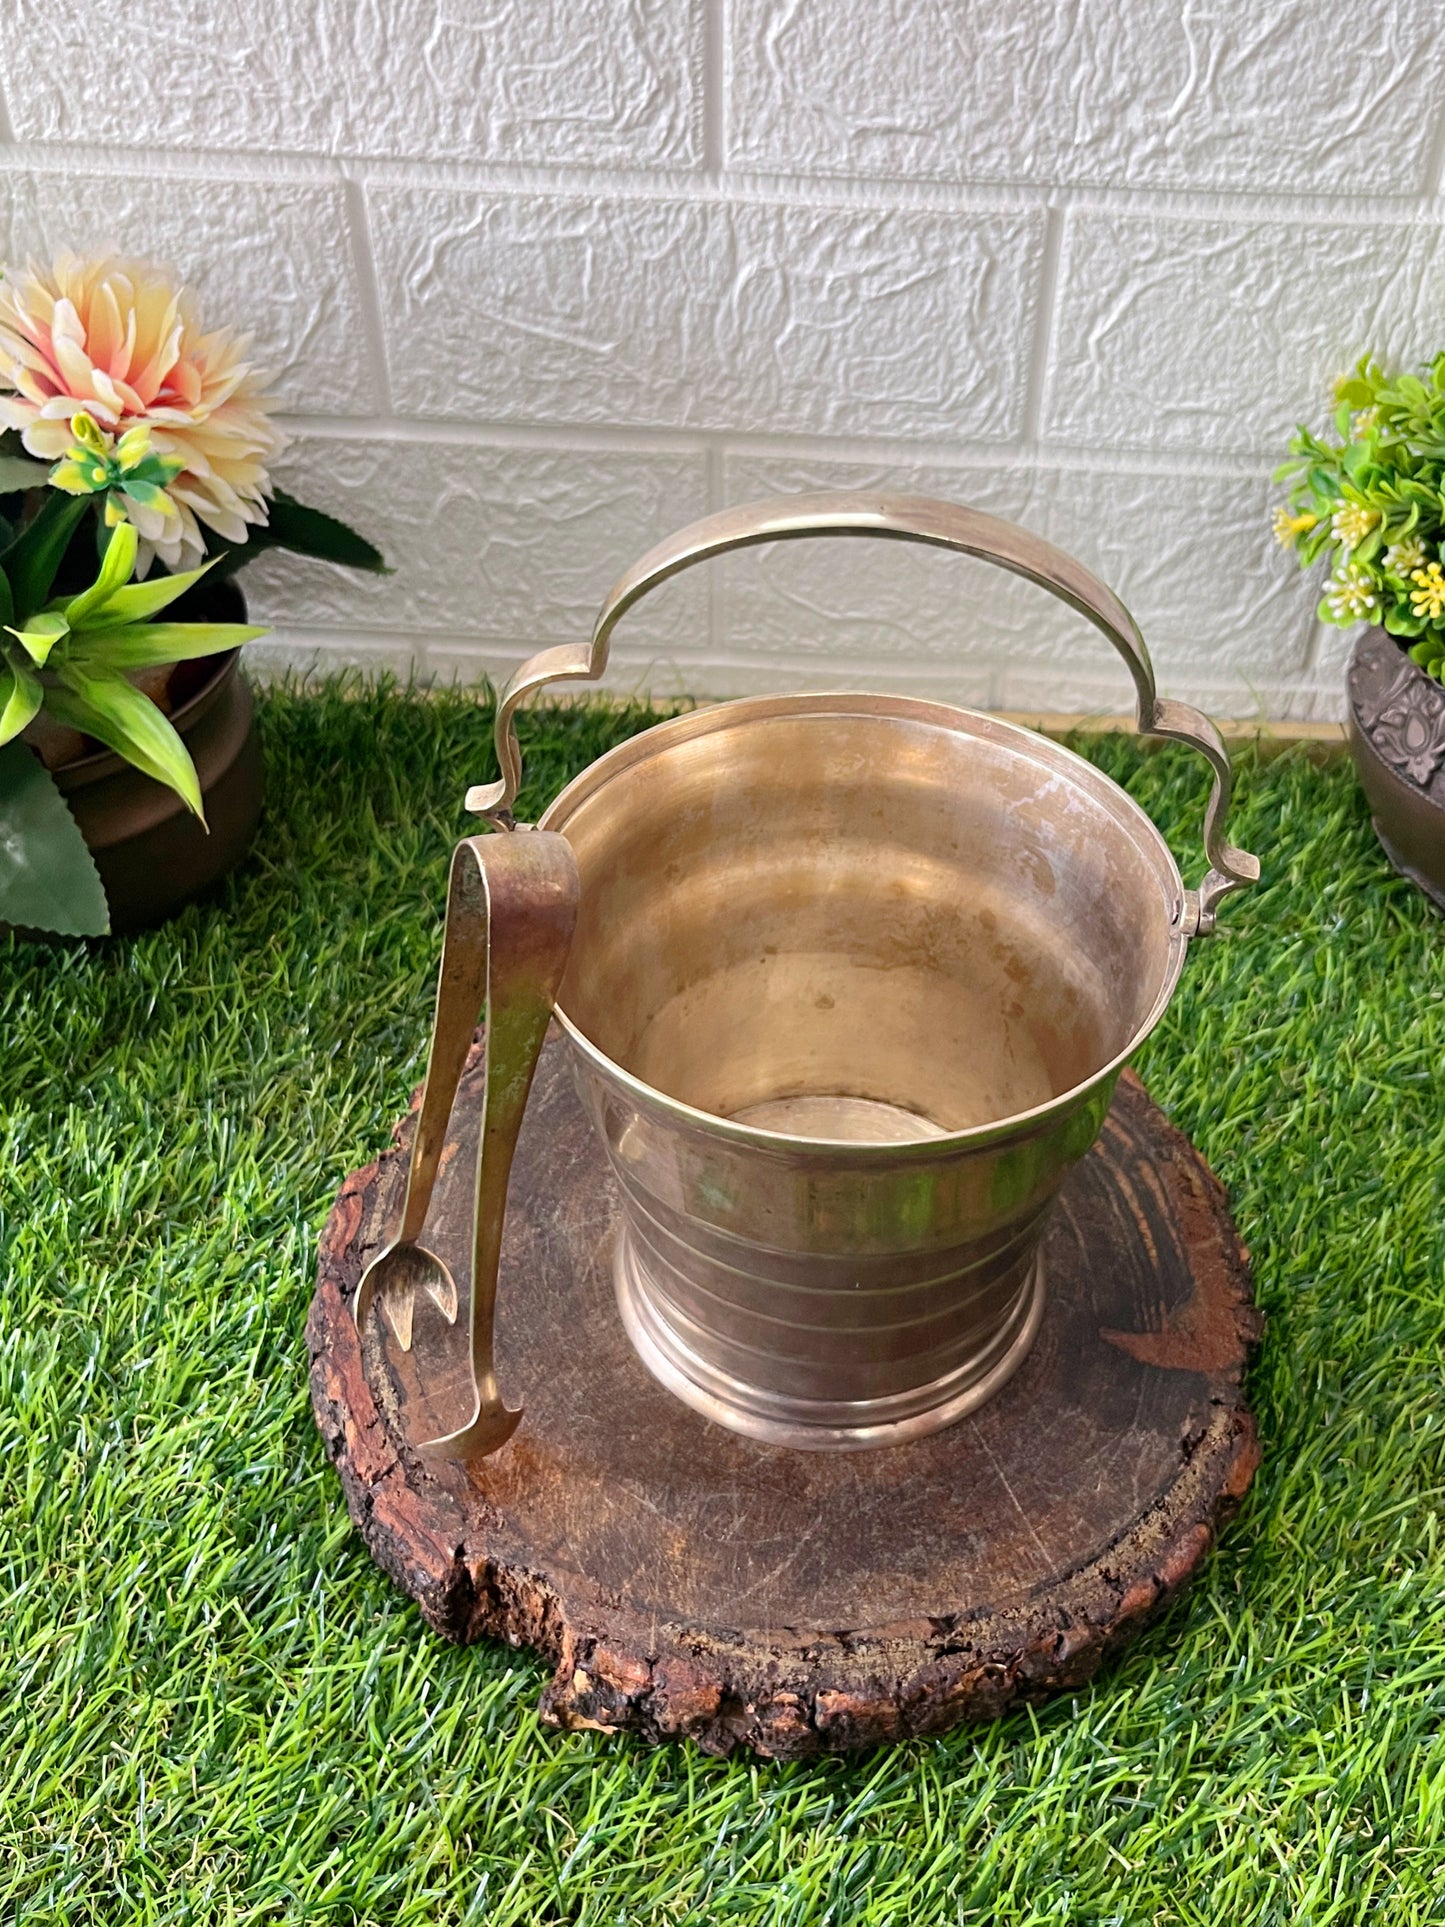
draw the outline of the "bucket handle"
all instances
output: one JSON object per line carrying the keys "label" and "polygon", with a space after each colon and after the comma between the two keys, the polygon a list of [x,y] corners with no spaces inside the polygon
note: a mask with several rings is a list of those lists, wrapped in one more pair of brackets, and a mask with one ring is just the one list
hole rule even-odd
{"label": "bucket handle", "polygon": [[1033,533],[980,511],[926,497],[860,492],[825,492],[773,498],[708,515],[663,540],[622,575],[604,600],[589,643],[554,646],[534,654],[515,671],[498,701],[494,740],[502,779],[467,791],[466,807],[505,829],[514,828],[512,810],[523,776],[514,718],[517,707],[533,692],[554,681],[596,680],[606,669],[610,639],[618,620],[649,591],[696,562],[761,543],[823,535],[876,536],[926,543],[976,556],[1041,585],[1090,620],[1112,642],[1130,669],[1137,695],[1138,731],[1184,743],[1201,752],[1214,772],[1202,839],[1210,868],[1197,891],[1185,891],[1180,927],[1187,936],[1211,933],[1220,901],[1260,877],[1259,860],[1224,840],[1232,786],[1230,760],[1214,723],[1192,705],[1158,697],[1150,655],[1134,620],[1115,595],[1077,561]]}

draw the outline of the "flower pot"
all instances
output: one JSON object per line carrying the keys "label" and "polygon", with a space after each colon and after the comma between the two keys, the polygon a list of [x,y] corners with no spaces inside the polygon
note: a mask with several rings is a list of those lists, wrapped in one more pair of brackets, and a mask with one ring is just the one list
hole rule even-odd
{"label": "flower pot", "polygon": [[1381,845],[1394,868],[1415,884],[1438,906],[1445,910],[1445,689],[1412,661],[1389,635],[1372,628],[1359,641],[1348,675],[1350,748]]}
{"label": "flower pot", "polygon": [[[262,804],[262,765],[251,692],[238,673],[239,650],[177,665],[164,677],[169,688],[145,686],[163,704],[196,765],[209,831],[202,827],[176,793],[108,750],[87,748],[90,740],[56,727],[42,712],[24,732],[52,773],[96,863],[108,901],[112,932],[134,931],[158,923],[236,866],[253,841]],[[174,620],[243,622],[247,614],[243,594],[233,581],[199,583],[172,606]]]}

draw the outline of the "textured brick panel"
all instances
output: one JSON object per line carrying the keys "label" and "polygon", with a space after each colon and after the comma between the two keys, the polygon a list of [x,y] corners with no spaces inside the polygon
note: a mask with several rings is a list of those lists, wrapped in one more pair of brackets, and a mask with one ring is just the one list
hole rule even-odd
{"label": "textured brick panel", "polygon": [[[1199,670],[1171,679],[1168,693],[1201,709],[1209,717],[1264,724],[1267,719],[1286,721],[1337,721],[1343,715],[1343,685],[1318,685],[1291,677],[1282,681],[1210,676]],[[1127,714],[1132,706],[1121,699],[1118,682],[1095,679],[1070,670],[1060,674],[1025,667],[1006,670],[995,679],[991,706],[1028,715],[1110,717]]]}
{"label": "textured brick panel", "polygon": [[390,674],[405,682],[425,683],[429,677],[423,646],[408,637],[360,638],[343,633],[319,637],[307,631],[282,627],[246,646],[245,663],[247,674],[262,685],[288,675],[317,679],[352,670],[367,680]]}
{"label": "textured brick panel", "polygon": [[342,188],[333,185],[272,179],[237,181],[178,175],[108,175],[43,171],[6,171],[0,196],[0,245],[5,263],[22,264],[32,255],[44,264],[64,248],[85,252],[107,249],[171,264],[199,291],[204,324],[255,336],[254,359],[275,374],[278,398],[293,411],[313,413],[369,412],[379,404],[371,376]]}
{"label": "textured brick panel", "polygon": [[386,187],[371,193],[373,239],[386,301],[391,382],[398,407],[416,415],[917,438],[1007,440],[1020,432],[1043,226],[1038,212],[940,215],[730,203],[488,196],[452,191]]}
{"label": "textured brick panel", "polygon": [[[735,501],[810,487],[856,487],[938,495],[1023,523],[1082,560],[1122,597],[1142,627],[1165,693],[1182,694],[1180,679],[1201,672],[1240,687],[1300,671],[1311,640],[1317,591],[1274,546],[1268,527],[1269,484],[1261,478],[998,467],[897,467],[731,456],[726,469],[727,494]],[[722,650],[745,650],[781,661],[804,655],[825,671],[846,664],[851,681],[913,685],[924,671],[944,694],[949,676],[986,666],[999,672],[1036,668],[1062,688],[1071,677],[1126,708],[1132,685],[1102,636],[1041,589],[977,561],[901,543],[849,539],[772,546],[724,560]]]}
{"label": "textured brick panel", "polygon": [[733,163],[797,172],[871,177],[1312,191],[1327,189],[1375,195],[1425,190],[1436,110],[1445,80],[1445,39],[1436,0],[1369,0],[1325,14],[1310,0],[1270,0],[1264,5],[1142,0],[1102,6],[1074,0],[882,0],[849,8],[790,0],[730,0],[728,154]]}
{"label": "textured brick panel", "polygon": [[[282,483],[311,504],[349,520],[380,546],[397,573],[382,579],[273,552],[249,565],[243,582],[260,619],[353,635],[382,630],[440,639],[495,639],[492,659],[516,661],[542,644],[586,639],[602,597],[625,567],[673,527],[705,511],[702,457],[408,442],[394,445],[311,436],[299,439],[278,470]],[[628,635],[671,644],[680,629],[692,647],[706,645],[706,590],[695,581],[667,586],[626,619]]]}
{"label": "textured brick panel", "polygon": [[1367,348],[1387,358],[1418,358],[1445,346],[1445,236],[1435,222],[1362,224],[1203,220],[1092,212],[1070,216],[1065,231],[1053,359],[1043,412],[1044,437],[1079,445],[1282,455],[1296,420],[1327,421],[1330,382]]}
{"label": "textured brick panel", "polygon": [[[587,0],[476,0],[441,8],[411,0],[268,0],[265,4],[216,6],[212,0],[130,0],[125,6],[97,6],[89,0],[5,0],[0,22],[11,116],[20,139],[133,145],[139,127],[154,146],[555,164],[695,165],[700,157],[699,39],[701,0],[651,0],[627,7],[598,6]],[[125,75],[145,75],[143,113]]]}

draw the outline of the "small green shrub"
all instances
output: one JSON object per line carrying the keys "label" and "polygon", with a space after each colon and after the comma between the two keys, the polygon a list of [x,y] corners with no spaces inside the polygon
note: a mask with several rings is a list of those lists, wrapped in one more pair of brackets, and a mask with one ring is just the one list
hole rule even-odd
{"label": "small green shrub", "polygon": [[1290,445],[1291,458],[1276,471],[1275,480],[1291,482],[1288,505],[1275,510],[1276,537],[1307,566],[1327,554],[1332,570],[1318,612],[1322,620],[1344,626],[1363,620],[1384,627],[1432,677],[1445,679],[1445,356],[1441,353],[1423,374],[1389,375],[1369,356],[1336,384],[1335,442],[1300,426]]}

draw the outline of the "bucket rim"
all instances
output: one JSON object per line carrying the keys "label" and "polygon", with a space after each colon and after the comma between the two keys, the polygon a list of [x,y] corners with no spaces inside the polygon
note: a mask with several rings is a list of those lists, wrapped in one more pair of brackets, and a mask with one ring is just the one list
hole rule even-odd
{"label": "bucket rim", "polygon": [[1042,1104],[959,1131],[922,1138],[881,1142],[801,1136],[743,1123],[686,1103],[636,1076],[595,1044],[557,1001],[553,1019],[591,1067],[645,1109],[737,1146],[796,1158],[811,1151],[857,1163],[936,1162],[1010,1138],[1026,1140],[1087,1100],[1101,1086],[1112,1082],[1162,1019],[1182,974],[1190,936],[1181,925],[1186,895],[1178,864],[1152,817],[1117,783],[1076,752],[1024,725],[984,712],[925,698],[846,691],[822,691],[723,699],[662,720],[605,752],[574,777],[549,804],[535,827],[564,835],[568,818],[598,790],[661,751],[736,723],[799,716],[826,717],[831,714],[918,722],[991,741],[1020,751],[1078,785],[1148,847],[1166,884],[1171,927],[1166,964],[1153,1003],[1123,1048],[1093,1073]]}

